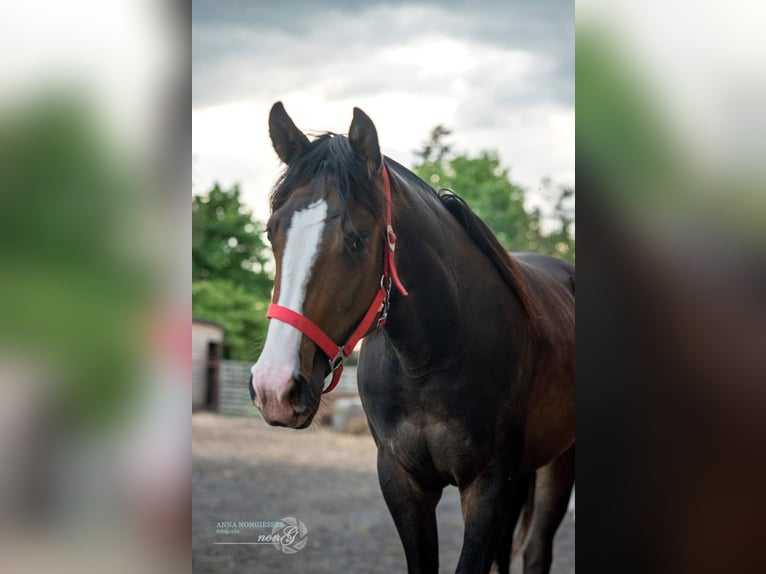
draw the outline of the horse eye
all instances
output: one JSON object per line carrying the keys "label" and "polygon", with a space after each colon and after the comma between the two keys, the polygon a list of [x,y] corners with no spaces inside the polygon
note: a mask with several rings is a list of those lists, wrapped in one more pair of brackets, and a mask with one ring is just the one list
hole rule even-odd
{"label": "horse eye", "polygon": [[357,253],[362,252],[366,245],[368,238],[368,234],[362,233],[353,235],[348,238],[347,249],[352,253]]}
{"label": "horse eye", "polygon": [[266,230],[267,239],[271,244],[272,240],[272,231],[270,227],[267,227]]}

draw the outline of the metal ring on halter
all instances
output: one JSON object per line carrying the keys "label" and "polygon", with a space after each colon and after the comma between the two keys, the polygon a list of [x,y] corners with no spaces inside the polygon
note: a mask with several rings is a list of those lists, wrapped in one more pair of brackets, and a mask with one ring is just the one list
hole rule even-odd
{"label": "metal ring on halter", "polygon": [[385,297],[381,303],[379,313],[380,311],[380,316],[377,321],[376,328],[380,328],[386,323],[390,304],[390,293],[392,285],[392,277],[385,275],[381,277],[380,287],[385,291]]}
{"label": "metal ring on halter", "polygon": [[331,369],[331,373],[334,373],[338,368],[342,366],[345,360],[345,356],[343,352],[343,349],[339,349],[338,354],[334,358],[329,360],[330,367]]}

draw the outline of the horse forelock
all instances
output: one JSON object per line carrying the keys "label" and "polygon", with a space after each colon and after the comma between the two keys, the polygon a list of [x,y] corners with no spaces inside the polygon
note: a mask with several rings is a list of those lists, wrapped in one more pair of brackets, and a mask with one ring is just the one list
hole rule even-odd
{"label": "horse forelock", "polygon": [[344,215],[348,213],[348,202],[352,199],[375,216],[380,216],[383,211],[383,198],[371,180],[364,162],[353,153],[346,136],[330,132],[326,132],[319,135],[307,146],[306,150],[287,167],[277,182],[270,199],[272,211],[276,211],[286,204],[295,189],[308,185],[316,185],[317,193],[326,191],[331,183],[344,209]]}

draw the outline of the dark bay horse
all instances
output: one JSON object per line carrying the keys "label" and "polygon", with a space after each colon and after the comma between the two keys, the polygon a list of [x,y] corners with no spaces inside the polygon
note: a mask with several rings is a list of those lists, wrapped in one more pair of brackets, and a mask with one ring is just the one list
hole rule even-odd
{"label": "dark bay horse", "polygon": [[[574,479],[575,404],[574,393],[574,267],[541,254],[509,255],[479,218],[452,193],[439,194],[405,168],[381,154],[374,124],[361,110],[355,109],[348,137],[327,133],[311,141],[293,123],[279,102],[272,107],[268,123],[274,148],[287,167],[273,193],[268,232],[277,264],[267,341],[252,374],[250,393],[268,424],[305,429],[315,416],[326,381],[332,372],[332,386],[350,348],[365,334],[358,370],[359,392],[378,451],[378,472],[381,489],[402,541],[410,574],[438,572],[436,506],[446,485],[459,487],[465,532],[457,573],[486,573],[495,562],[499,572],[508,573],[514,539],[527,539],[524,555],[525,573],[549,572],[553,537],[564,515]],[[523,519],[516,538],[514,532],[524,507]]]}

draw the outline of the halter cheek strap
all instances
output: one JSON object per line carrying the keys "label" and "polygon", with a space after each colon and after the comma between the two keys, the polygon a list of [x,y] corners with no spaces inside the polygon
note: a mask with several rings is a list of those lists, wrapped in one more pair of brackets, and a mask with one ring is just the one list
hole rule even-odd
{"label": "halter cheek strap", "polygon": [[[323,394],[328,393],[336,387],[341,377],[344,362],[352,353],[356,345],[375,325],[375,329],[382,327],[386,322],[390,301],[390,292],[393,283],[403,296],[409,295],[399,279],[395,263],[396,235],[392,226],[391,190],[388,170],[384,164],[382,171],[384,186],[386,210],[386,249],[384,249],[384,260],[380,286],[365,314],[350,337],[344,345],[338,345],[319,327],[306,317],[286,307],[272,303],[268,308],[266,316],[271,319],[276,319],[295,327],[319,347],[328,359],[333,376],[329,385],[323,390]],[[380,314],[376,324],[375,319]]]}

